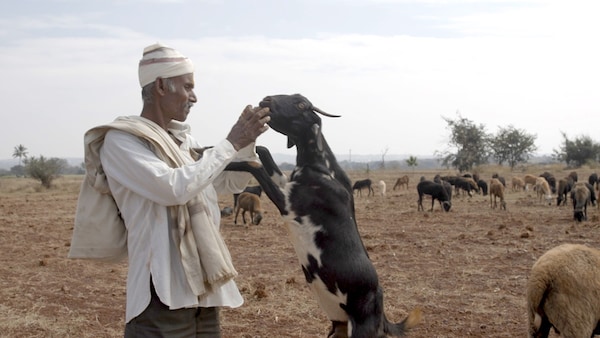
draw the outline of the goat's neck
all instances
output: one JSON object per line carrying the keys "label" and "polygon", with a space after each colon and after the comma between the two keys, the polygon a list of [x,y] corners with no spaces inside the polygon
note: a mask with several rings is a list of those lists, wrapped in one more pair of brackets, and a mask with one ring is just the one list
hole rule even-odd
{"label": "goat's neck", "polygon": [[297,153],[296,164],[297,168],[305,167],[309,167],[325,174],[333,176],[337,180],[341,182],[351,192],[351,184],[350,180],[338,163],[333,153],[324,138],[322,140],[322,147],[320,151],[319,149],[314,141],[296,145]]}

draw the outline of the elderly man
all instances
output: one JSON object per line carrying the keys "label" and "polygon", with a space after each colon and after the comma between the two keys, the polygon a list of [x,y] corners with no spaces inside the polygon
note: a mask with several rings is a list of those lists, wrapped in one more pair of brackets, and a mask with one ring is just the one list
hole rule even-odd
{"label": "elderly man", "polygon": [[80,192],[70,256],[76,258],[114,259],[125,252],[128,256],[128,267],[125,337],[220,337],[219,307],[239,307],[243,300],[233,279],[237,275],[226,246],[219,232],[220,216],[217,193],[234,193],[242,191],[252,176],[247,173],[223,171],[227,164],[237,160],[258,160],[253,148],[256,138],[268,129],[269,109],[257,109],[247,106],[226,137],[211,148],[198,152],[203,147],[191,136],[189,125],[183,123],[197,99],[194,93],[193,65],[189,59],[170,47],[156,43],[145,49],[139,65],[139,79],[142,89],[143,107],[140,116],[119,117],[111,123],[91,129],[84,135],[86,176]]}

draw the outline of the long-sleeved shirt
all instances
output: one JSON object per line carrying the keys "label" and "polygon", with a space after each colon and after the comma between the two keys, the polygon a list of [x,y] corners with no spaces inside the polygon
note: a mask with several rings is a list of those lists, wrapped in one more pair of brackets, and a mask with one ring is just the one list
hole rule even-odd
{"label": "long-sleeved shirt", "polygon": [[[229,141],[223,140],[211,149],[206,150],[200,160],[178,168],[171,168],[157,157],[147,142],[135,136],[119,130],[109,130],[100,151],[100,158],[112,195],[116,202],[127,229],[128,260],[129,264],[127,283],[126,323],[136,317],[146,308],[150,301],[150,277],[161,301],[172,309],[191,307],[227,306],[236,308],[242,304],[243,300],[233,280],[198,299],[193,293],[186,279],[179,250],[176,244],[177,228],[169,222],[168,206],[184,204],[198,194],[203,194],[208,204],[208,213],[217,227],[220,223],[220,214],[217,191],[230,193],[242,191],[251,177],[248,173],[223,171],[226,165],[236,158],[252,159],[257,160],[253,144],[237,153]],[[177,133],[177,137],[184,142],[179,147],[185,152],[190,147],[201,147],[187,132]]]}

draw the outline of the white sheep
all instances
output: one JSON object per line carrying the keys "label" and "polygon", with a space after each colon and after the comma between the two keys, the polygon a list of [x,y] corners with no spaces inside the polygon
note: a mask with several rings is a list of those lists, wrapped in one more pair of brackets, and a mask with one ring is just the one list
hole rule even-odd
{"label": "white sheep", "polygon": [[237,201],[237,205],[235,207],[235,215],[234,224],[237,224],[237,220],[240,210],[242,210],[242,219],[244,224],[246,224],[245,216],[247,210],[250,213],[251,223],[258,226],[262,218],[263,211],[262,209],[260,199],[257,195],[249,192],[242,192],[238,197]]}
{"label": "white sheep", "polygon": [[529,186],[530,186],[534,187],[536,183],[537,179],[537,176],[529,174],[526,174],[523,179],[525,186],[525,191],[529,191]]}
{"label": "white sheep", "polygon": [[381,196],[384,197],[386,196],[386,183],[382,180],[381,179],[378,183]]}
{"label": "white sheep", "polygon": [[527,337],[548,337],[549,332],[552,327],[565,338],[586,338],[600,333],[596,329],[600,319],[600,250],[577,244],[564,244],[551,249],[541,256],[533,266],[527,284],[527,307],[529,328]]}

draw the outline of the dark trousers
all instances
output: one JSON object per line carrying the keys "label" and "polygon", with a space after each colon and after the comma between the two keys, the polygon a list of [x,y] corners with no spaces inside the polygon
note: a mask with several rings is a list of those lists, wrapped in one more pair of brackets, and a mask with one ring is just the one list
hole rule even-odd
{"label": "dark trousers", "polygon": [[147,308],[138,316],[125,325],[125,338],[190,338],[194,337],[211,338],[221,338],[219,315],[219,308],[214,307],[204,308],[196,308],[171,310],[164,304],[160,300],[155,291],[154,287],[151,282],[151,301]]}

